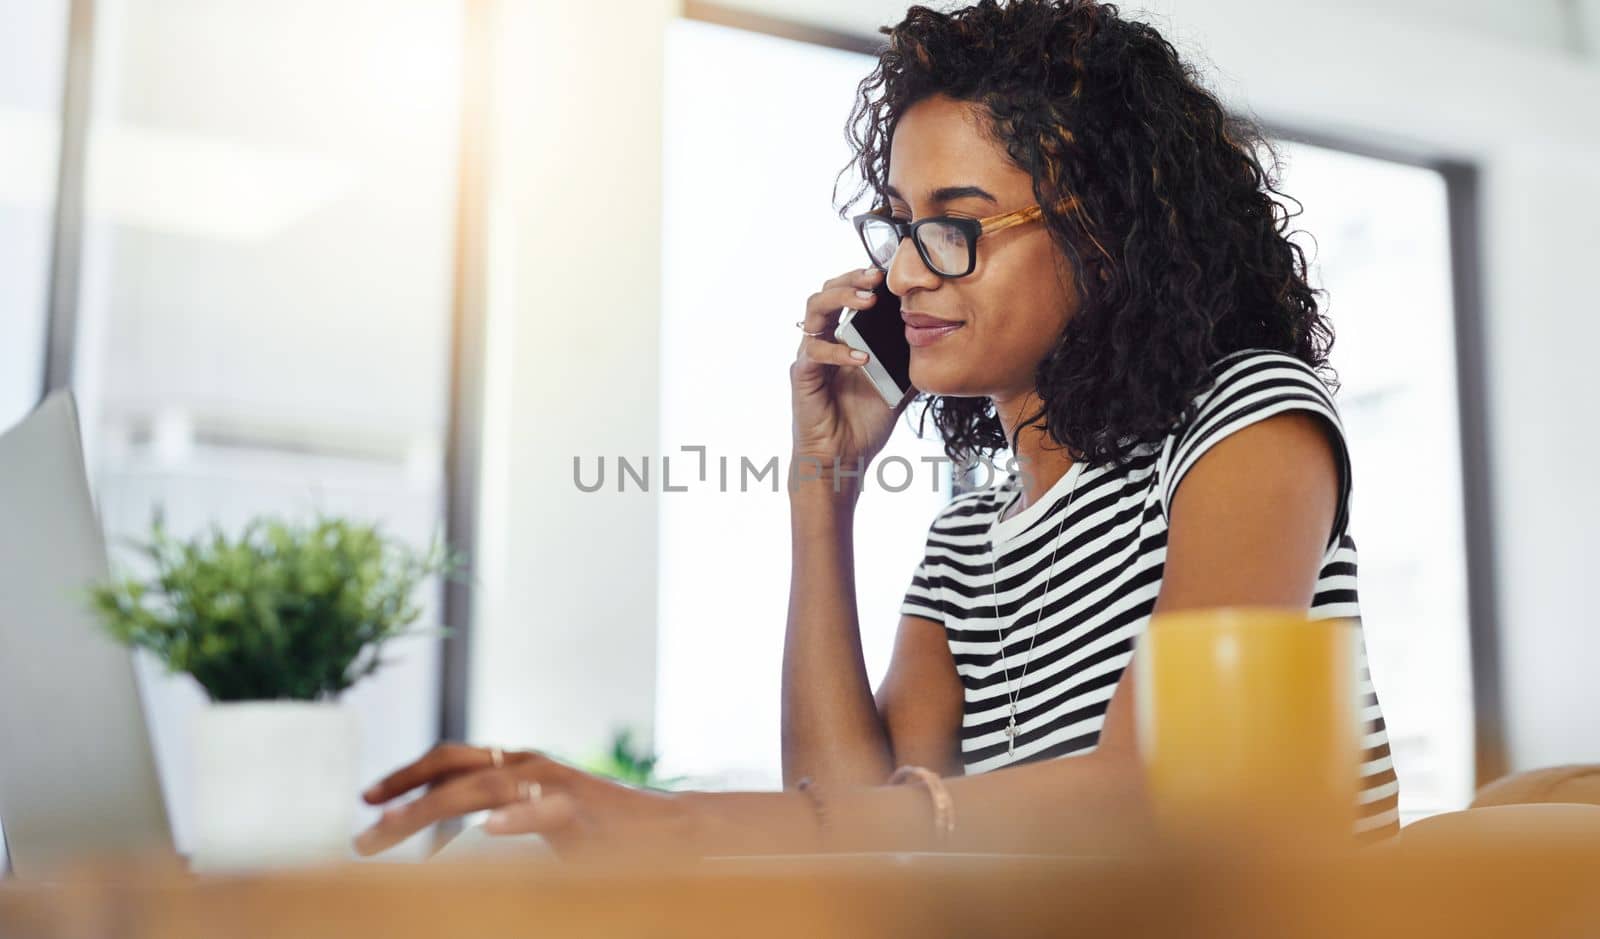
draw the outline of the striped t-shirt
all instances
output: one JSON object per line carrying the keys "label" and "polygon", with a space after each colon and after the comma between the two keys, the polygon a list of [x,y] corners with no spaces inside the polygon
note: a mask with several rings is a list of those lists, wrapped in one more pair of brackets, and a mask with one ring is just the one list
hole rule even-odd
{"label": "striped t-shirt", "polygon": [[[1308,366],[1287,354],[1247,349],[1217,361],[1212,385],[1197,398],[1197,415],[1162,441],[1140,444],[1125,466],[1075,464],[1041,498],[1006,519],[996,521],[1019,493],[1016,475],[951,499],[931,523],[926,550],[902,604],[902,612],[942,624],[965,694],[959,745],[967,774],[1092,750],[1096,746],[1109,699],[1152,612],[1162,583],[1171,499],[1180,480],[1205,451],[1232,433],[1275,414],[1302,409],[1323,416],[1336,433],[1341,479],[1338,507],[1309,613],[1312,618],[1360,618],[1356,591],[1357,551],[1348,529],[1351,473],[1342,425],[1328,389]],[[1362,648],[1360,678],[1364,747],[1357,832],[1366,840],[1398,833],[1398,788],[1383,719]],[[1017,701],[1015,753],[1008,756],[1006,671]],[[994,603],[1005,630],[1005,661],[1000,662]],[[1040,599],[1055,544],[1057,557],[1041,616]],[[1063,529],[1061,512],[1074,486]]]}

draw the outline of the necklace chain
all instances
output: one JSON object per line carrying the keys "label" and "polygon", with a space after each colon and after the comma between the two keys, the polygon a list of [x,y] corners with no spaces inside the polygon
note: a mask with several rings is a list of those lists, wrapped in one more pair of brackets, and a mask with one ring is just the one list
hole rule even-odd
{"label": "necklace chain", "polygon": [[[1018,733],[1016,721],[1017,702],[1020,698],[1021,686],[1030,664],[1039,625],[1047,599],[1060,539],[1082,470],[1075,467],[1068,472],[1077,471],[1061,513],[1062,517],[1054,537],[1050,563],[1047,569],[1047,577],[1036,615],[1024,664],[1017,681],[1017,687],[1014,693],[1005,658],[1005,637],[1001,627],[997,596],[997,545],[991,528],[991,591],[995,614],[999,658],[1004,678],[1008,704],[1008,720],[1006,729],[1008,757],[1013,756]],[[999,525],[1000,519],[997,515],[995,526]]]}

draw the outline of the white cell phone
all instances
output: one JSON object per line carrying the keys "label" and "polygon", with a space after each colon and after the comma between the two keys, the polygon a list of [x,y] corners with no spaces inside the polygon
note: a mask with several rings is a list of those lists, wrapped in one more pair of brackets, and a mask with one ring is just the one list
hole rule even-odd
{"label": "white cell phone", "polygon": [[910,346],[905,337],[898,296],[888,289],[884,279],[880,279],[874,290],[877,299],[870,307],[860,310],[844,308],[833,335],[850,348],[866,352],[869,357],[863,368],[869,379],[892,410],[916,392],[909,379]]}

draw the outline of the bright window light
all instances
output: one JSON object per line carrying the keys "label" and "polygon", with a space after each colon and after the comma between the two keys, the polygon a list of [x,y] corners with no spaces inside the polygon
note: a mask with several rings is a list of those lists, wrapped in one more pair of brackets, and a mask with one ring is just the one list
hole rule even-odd
{"label": "bright window light", "polygon": [[[849,158],[841,132],[863,64],[861,56],[682,19],[671,24],[667,44],[664,161],[664,271],[661,388],[663,454],[704,445],[710,483],[660,495],[660,620],[656,744],[664,774],[689,774],[704,786],[776,787],[779,783],[780,671],[790,572],[788,500],[780,477],[789,467],[791,419],[788,373],[801,337],[793,324],[823,281],[868,262],[855,233],[832,207],[834,176]],[[899,454],[915,470],[910,487],[899,492],[904,473],[885,470],[885,489],[870,481],[855,518],[856,589],[865,660],[874,688],[886,669],[900,607],[934,515],[949,495],[948,465],[920,461],[943,456],[930,420],[927,440],[918,440],[911,425],[922,409],[910,407],[877,464]],[[737,471],[742,457],[760,468],[775,456],[780,462],[778,493],[769,478],[741,493]],[[719,456],[730,465],[728,491],[720,487]],[[683,453],[682,467],[694,466],[695,454]]]}

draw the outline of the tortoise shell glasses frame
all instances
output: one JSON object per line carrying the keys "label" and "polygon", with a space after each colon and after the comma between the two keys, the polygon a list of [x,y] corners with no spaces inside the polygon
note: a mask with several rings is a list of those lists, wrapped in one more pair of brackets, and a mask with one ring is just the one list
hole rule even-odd
{"label": "tortoise shell glasses frame", "polygon": [[[875,267],[885,271],[904,239],[909,235],[923,263],[933,272],[947,278],[967,277],[975,268],[977,245],[981,236],[1035,220],[1042,216],[1042,208],[1035,204],[1022,209],[980,219],[950,216],[933,216],[914,221],[892,218],[886,206],[853,217],[852,224]],[[930,248],[923,238],[932,225],[931,231],[947,236],[956,235],[965,244],[948,242]],[[889,242],[887,236],[891,230],[895,238],[887,257],[880,258]],[[879,250],[874,250],[874,233],[879,241]]]}

